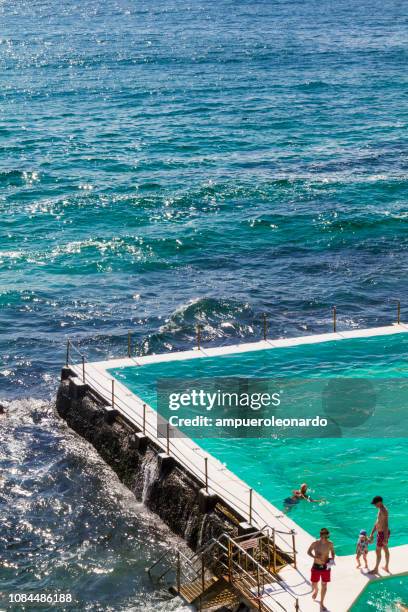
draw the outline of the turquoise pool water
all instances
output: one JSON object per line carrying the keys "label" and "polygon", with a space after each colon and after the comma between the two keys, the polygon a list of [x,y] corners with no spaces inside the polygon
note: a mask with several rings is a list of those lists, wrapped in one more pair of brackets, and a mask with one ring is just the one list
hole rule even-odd
{"label": "turquoise pool water", "polygon": [[408,577],[396,577],[370,584],[360,597],[356,603],[352,608],[352,612],[401,612],[401,608],[398,604],[405,605],[408,609]]}
{"label": "turquoise pool water", "polygon": [[[316,534],[323,525],[329,528],[338,553],[349,554],[354,552],[358,531],[363,528],[370,529],[375,519],[375,511],[369,502],[374,495],[382,494],[390,511],[392,535],[391,545],[408,543],[408,440],[403,438],[383,439],[284,439],[280,440],[258,439],[212,439],[197,439],[198,444],[227,464],[229,468],[281,510],[285,511],[285,500],[293,489],[305,480],[310,486],[313,496],[327,500],[320,504],[301,503],[289,509],[290,516],[310,533]],[[243,353],[211,358],[177,361],[114,370],[110,372],[151,405],[156,408],[156,380],[161,377],[196,378],[239,375],[244,377],[309,376],[327,377],[343,376],[375,378],[407,377],[408,334],[394,334],[389,336],[341,341]]]}

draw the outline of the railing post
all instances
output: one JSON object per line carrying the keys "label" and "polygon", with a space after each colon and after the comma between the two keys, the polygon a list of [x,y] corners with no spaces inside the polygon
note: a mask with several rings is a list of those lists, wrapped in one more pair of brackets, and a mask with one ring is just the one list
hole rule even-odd
{"label": "railing post", "polygon": [[297,597],[295,604],[295,612],[299,612],[300,611],[299,600]]}
{"label": "railing post", "polygon": [[232,584],[232,559],[231,542],[232,541],[228,540],[228,569],[229,579]]}
{"label": "railing post", "polygon": [[199,323],[197,326],[197,330],[196,334],[197,338],[197,349],[200,350],[201,348],[201,326]]}
{"label": "railing post", "polygon": [[132,332],[128,331],[128,356],[130,359],[131,355],[131,333]]}
{"label": "railing post", "polygon": [[263,335],[265,342],[267,338],[267,322],[266,313],[264,313],[263,316]]}
{"label": "railing post", "polygon": [[143,407],[143,434],[147,433],[146,432],[146,405],[144,402]]}
{"label": "railing post", "polygon": [[67,342],[66,357],[66,366],[70,365],[69,364],[70,352],[70,341],[68,338]]}
{"label": "railing post", "polygon": [[176,577],[177,585],[177,589],[178,595],[180,592],[181,582],[181,578],[180,555],[180,551],[177,551],[177,568]]}
{"label": "railing post", "polygon": [[208,459],[207,457],[204,459],[205,463],[205,487],[207,494],[208,492]]}
{"label": "railing post", "polygon": [[272,532],[273,546],[273,570],[275,574],[276,572],[276,555],[277,557],[276,548],[276,541],[275,530],[274,528]]}
{"label": "railing post", "polygon": [[400,322],[401,306],[399,299],[397,302],[397,323],[399,326]]}
{"label": "railing post", "polygon": [[201,556],[201,581],[202,593],[204,593],[205,589],[205,569],[204,558],[202,554]]}
{"label": "railing post", "polygon": [[252,522],[252,506],[253,488],[249,489],[249,524],[253,523]]}
{"label": "railing post", "polygon": [[85,383],[85,358],[86,357],[82,356],[82,373],[83,383]]}
{"label": "railing post", "polygon": [[112,379],[112,397],[111,399],[112,409],[114,409],[115,403],[115,381],[116,380]]}
{"label": "railing post", "polygon": [[261,597],[260,586],[259,565],[258,564],[257,567],[257,583],[258,601],[258,609],[261,610],[262,610],[260,597]]}
{"label": "railing post", "polygon": [[170,426],[168,422],[167,424],[167,455],[171,454],[170,453]]}
{"label": "railing post", "polygon": [[293,554],[294,564],[294,568],[297,569],[297,564],[296,551],[295,534],[293,530],[292,532],[292,542]]}

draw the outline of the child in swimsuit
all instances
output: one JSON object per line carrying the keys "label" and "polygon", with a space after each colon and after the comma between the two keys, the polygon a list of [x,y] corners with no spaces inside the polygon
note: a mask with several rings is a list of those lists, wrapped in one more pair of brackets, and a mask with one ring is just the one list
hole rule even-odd
{"label": "child in swimsuit", "polygon": [[369,539],[367,536],[367,530],[360,530],[359,537],[357,543],[356,550],[356,554],[357,568],[361,568],[360,557],[362,556],[365,564],[365,568],[368,569],[367,559]]}

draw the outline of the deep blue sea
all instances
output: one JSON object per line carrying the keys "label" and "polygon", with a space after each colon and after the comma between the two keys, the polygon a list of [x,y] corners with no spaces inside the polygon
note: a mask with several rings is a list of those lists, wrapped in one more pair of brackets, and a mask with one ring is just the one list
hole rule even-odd
{"label": "deep blue sea", "polygon": [[134,350],[145,353],[191,348],[197,322],[203,325],[203,343],[221,343],[261,337],[262,313],[267,312],[270,336],[293,335],[330,330],[332,304],[337,305],[339,329],[384,324],[395,320],[395,299],[401,299],[403,318],[408,319],[408,166],[407,143],[408,105],[408,17],[404,0],[292,0],[138,0],[1,0],[0,15],[0,400],[8,406],[8,416],[1,421],[0,468],[3,480],[0,489],[0,592],[9,593],[21,588],[59,590],[71,586],[84,610],[121,610],[172,609],[166,593],[154,590],[144,576],[145,559],[168,545],[170,534],[151,529],[151,519],[129,498],[115,478],[53,414],[52,403],[68,337],[77,342],[92,359],[125,354],[127,330],[132,330]]}

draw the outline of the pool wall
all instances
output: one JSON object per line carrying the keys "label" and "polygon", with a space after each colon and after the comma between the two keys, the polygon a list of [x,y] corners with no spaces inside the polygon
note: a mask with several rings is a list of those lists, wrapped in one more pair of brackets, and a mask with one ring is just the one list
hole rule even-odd
{"label": "pool wall", "polygon": [[[223,531],[235,531],[237,522],[246,520],[260,530],[266,525],[282,532],[278,544],[283,551],[291,546],[291,533],[296,533],[297,567],[287,566],[279,575],[285,585],[282,594],[274,593],[284,607],[287,603],[287,591],[294,593],[301,603],[300,611],[307,612],[317,607],[310,597],[310,560],[306,551],[314,538],[242,481],[217,460],[186,437],[166,439],[157,438],[157,413],[122,383],[111,376],[108,370],[176,360],[197,359],[236,353],[356,338],[379,336],[408,332],[406,323],[386,327],[348,331],[289,339],[267,340],[260,342],[214,348],[203,348],[175,353],[70,365],[63,369],[57,401],[57,410],[70,426],[92,443],[128,486],[177,533],[183,536],[193,548]],[[347,612],[370,580],[378,578],[355,570],[354,556],[338,557],[337,565],[333,572],[336,578],[330,589],[327,602],[331,612]],[[227,515],[219,516],[216,510],[203,507],[204,462],[208,465],[209,481],[208,493],[221,501],[227,511]],[[392,548],[392,567],[394,575],[408,573],[408,545]],[[146,450],[131,450],[142,442],[140,438],[145,438]]]}
{"label": "pool wall", "polygon": [[224,511],[219,505],[215,506],[213,497],[203,495],[201,482],[185,469],[163,453],[161,448],[123,415],[110,409],[100,396],[81,384],[73,371],[64,367],[61,383],[58,390],[56,406],[58,413],[72,429],[93,445],[106,463],[110,465],[124,484],[135,494],[136,498],[159,516],[171,529],[174,533],[182,537],[193,550],[225,532],[236,535],[238,531],[237,524],[244,519],[227,506]]}

